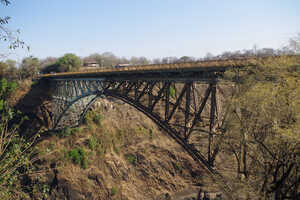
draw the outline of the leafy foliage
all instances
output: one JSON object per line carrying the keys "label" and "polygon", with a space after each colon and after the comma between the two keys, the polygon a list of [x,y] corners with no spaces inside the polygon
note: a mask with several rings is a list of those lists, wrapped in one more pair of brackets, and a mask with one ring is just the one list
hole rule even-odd
{"label": "leafy foliage", "polygon": [[16,61],[8,59],[8,60],[5,61],[7,62],[0,62],[0,79],[5,78],[9,80],[17,80],[19,77],[19,71],[16,66]]}
{"label": "leafy foliage", "polygon": [[136,164],[138,160],[137,161],[137,156],[133,154],[127,154],[126,157],[129,163],[133,165],[135,165]]}
{"label": "leafy foliage", "polygon": [[56,135],[62,138],[74,135],[79,131],[79,128],[71,128],[67,127],[63,129],[56,133]]}
{"label": "leafy foliage", "polygon": [[78,70],[81,65],[81,61],[79,57],[74,54],[70,53],[67,53],[62,57],[57,60],[56,64],[58,71],[59,72],[63,72],[74,71]]}
{"label": "leafy foliage", "polygon": [[174,87],[170,86],[169,92],[171,97],[174,98],[175,98],[176,92]]}
{"label": "leafy foliage", "polygon": [[22,61],[20,68],[20,72],[22,79],[24,79],[32,77],[38,73],[39,61],[39,59],[35,57],[31,56],[30,57],[24,58]]}
{"label": "leafy foliage", "polygon": [[97,140],[95,136],[93,135],[91,136],[90,136],[88,140],[89,147],[92,151],[93,150],[95,149],[97,144]]}
{"label": "leafy foliage", "polygon": [[112,187],[111,192],[111,196],[115,196],[117,194],[118,190],[116,187]]}
{"label": "leafy foliage", "polygon": [[99,113],[93,111],[89,111],[85,114],[84,119],[84,123],[89,124],[87,123],[93,122],[99,126],[101,126],[101,122],[103,119],[103,115],[102,115]]}
{"label": "leafy foliage", "polygon": [[14,190],[14,184],[18,177],[19,173],[18,168],[22,166],[23,168],[29,166],[31,163],[29,158],[30,156],[30,148],[32,143],[28,142],[18,134],[19,124],[13,123],[12,121],[19,113],[14,111],[9,107],[7,99],[11,93],[15,91],[17,87],[17,84],[13,82],[9,82],[5,79],[1,79],[0,84],[0,116],[1,114],[0,123],[0,192],[0,197],[5,197],[10,194],[10,191]]}
{"label": "leafy foliage", "polygon": [[103,121],[103,116],[101,114],[97,113],[93,116],[93,122],[99,125],[100,127],[101,124],[102,119]]}
{"label": "leafy foliage", "polygon": [[[29,48],[30,47],[26,45],[24,41],[21,40],[18,36],[18,35],[20,32],[19,30],[15,31],[13,31],[8,28],[7,29],[7,24],[8,24],[10,19],[12,19],[8,16],[4,16],[6,17],[0,17],[0,41],[1,39],[4,43],[8,43],[9,50],[10,49],[15,49],[20,47],[25,48],[23,47],[27,47],[28,50]],[[11,2],[7,0],[1,0],[0,3],[1,4],[5,5],[3,6],[8,6]],[[0,53],[0,58],[6,56],[6,54],[4,54]]]}
{"label": "leafy foliage", "polygon": [[52,58],[50,57],[44,60],[43,59],[40,67],[42,72],[45,73],[58,72],[62,72],[77,71],[81,66],[81,59],[77,56],[76,55],[71,53],[68,53],[63,56],[57,59],[56,58]]}
{"label": "leafy foliage", "polygon": [[83,169],[86,169],[87,167],[87,159],[88,159],[86,151],[82,148],[75,148],[77,149],[73,149],[68,152],[68,157],[72,160],[74,164],[80,165]]}
{"label": "leafy foliage", "polygon": [[299,66],[299,62],[298,58],[284,57],[278,60],[265,60],[256,68],[250,68],[242,72],[239,83],[236,89],[236,94],[230,103],[230,108],[223,128],[225,133],[222,138],[222,142],[227,153],[235,156],[237,172],[237,177],[241,184],[240,185],[250,193],[269,199],[275,196],[275,199],[296,199],[300,194],[300,134],[300,74],[295,66]]}
{"label": "leafy foliage", "polygon": [[289,48],[295,53],[299,54],[300,52],[300,33],[298,33],[297,36],[294,37],[290,39],[289,44]]}

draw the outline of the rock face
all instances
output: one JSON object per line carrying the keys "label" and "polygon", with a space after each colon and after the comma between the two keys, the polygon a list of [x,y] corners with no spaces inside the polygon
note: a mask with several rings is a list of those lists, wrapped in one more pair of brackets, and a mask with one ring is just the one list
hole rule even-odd
{"label": "rock face", "polygon": [[46,81],[41,81],[34,83],[29,80],[24,80],[20,85],[19,83],[19,88],[15,94],[11,98],[11,105],[15,107],[16,109],[20,111],[30,119],[25,122],[22,127],[23,131],[22,131],[24,135],[38,132],[42,128],[52,127],[52,122],[51,117],[52,113],[51,108],[51,89],[49,83]]}
{"label": "rock face", "polygon": [[[94,106],[94,113],[101,114],[102,118],[101,123],[89,122],[76,129],[76,133],[69,135],[64,135],[65,133],[56,133],[42,140],[37,146],[39,157],[38,161],[34,165],[37,171],[41,171],[41,173],[28,176],[28,180],[24,186],[31,189],[26,193],[32,199],[79,199],[126,199],[130,200],[143,199],[175,199],[174,194],[187,188],[191,188],[194,185],[200,185],[203,172],[181,147],[167,136],[163,134],[153,122],[141,113],[137,111],[133,108],[119,101],[101,100]],[[70,151],[81,148],[86,152],[86,167],[81,166],[75,162],[70,157]],[[93,136],[100,146],[91,147],[91,139]]]}

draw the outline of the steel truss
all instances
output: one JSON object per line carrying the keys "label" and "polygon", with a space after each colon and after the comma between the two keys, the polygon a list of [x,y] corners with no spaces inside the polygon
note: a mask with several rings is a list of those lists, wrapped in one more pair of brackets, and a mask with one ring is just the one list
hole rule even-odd
{"label": "steel truss", "polygon": [[131,105],[146,115],[150,118],[189,153],[192,157],[203,165],[212,173],[221,177],[214,169],[214,161],[218,151],[218,146],[214,139],[218,132],[218,128],[224,116],[222,112],[222,104],[218,105],[217,97],[219,93],[217,87],[217,80],[219,73],[209,72],[209,75],[195,77],[191,80],[181,78],[177,80],[164,78],[163,79],[147,77],[146,79],[139,78],[129,79],[130,78],[112,80],[104,79],[86,79],[82,78],[74,79],[51,79],[52,87],[56,89],[53,95],[53,125],[53,129],[60,129],[79,125],[82,121],[87,111],[90,107],[98,98],[107,96],[113,97],[121,100]]}

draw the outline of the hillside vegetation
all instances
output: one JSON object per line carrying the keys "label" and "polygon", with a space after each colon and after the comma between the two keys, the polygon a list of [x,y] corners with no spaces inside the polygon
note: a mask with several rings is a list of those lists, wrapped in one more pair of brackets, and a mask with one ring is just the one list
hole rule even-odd
{"label": "hillside vegetation", "polygon": [[29,173],[22,177],[20,184],[22,184],[21,196],[28,199],[133,199],[168,199],[176,192],[187,189],[195,192],[192,186],[201,184],[202,171],[188,155],[176,143],[160,132],[153,122],[142,114],[129,106],[118,101],[101,100],[86,116],[84,124],[77,128],[67,128],[58,132],[47,132],[34,147],[36,156]]}
{"label": "hillside vegetation", "polygon": [[231,165],[235,171],[235,176],[227,170],[228,179],[233,183],[235,192],[246,195],[251,199],[300,199],[300,193],[300,122],[300,62],[299,57],[283,57],[282,59],[275,62],[272,58],[266,59],[258,66],[240,70],[238,78],[234,76],[237,74],[229,71],[225,74],[227,78],[231,78],[237,81],[235,94],[229,102],[228,114],[223,127],[225,133],[219,137],[222,141],[223,156],[227,158],[231,155],[232,161]]}
{"label": "hillside vegetation", "polygon": [[[22,84],[16,92],[16,84],[1,80],[1,142],[0,167],[2,177],[0,177],[1,199],[161,199],[179,199],[187,194],[196,193],[194,186],[199,186],[214,196],[222,191],[209,180],[203,170],[173,141],[162,132],[146,116],[127,105],[113,99],[101,99],[85,117],[85,123],[76,128],[67,128],[58,132],[47,130],[47,120],[41,120],[51,115],[45,113],[50,107],[47,95],[43,99],[38,93],[44,92],[37,83]],[[220,149],[215,161],[215,168],[222,173],[232,189],[232,195],[237,199],[298,199],[300,194],[300,122],[300,62],[299,57],[282,57],[281,60],[266,59],[258,66],[225,72],[224,80],[236,82],[234,94],[227,99],[227,113],[220,133],[216,136]],[[26,117],[11,107],[22,109]]]}

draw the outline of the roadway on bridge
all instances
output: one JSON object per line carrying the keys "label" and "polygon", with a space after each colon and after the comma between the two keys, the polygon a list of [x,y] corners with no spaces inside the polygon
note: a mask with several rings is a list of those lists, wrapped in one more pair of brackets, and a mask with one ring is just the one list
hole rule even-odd
{"label": "roadway on bridge", "polygon": [[246,58],[241,59],[216,60],[192,62],[165,64],[138,65],[134,65],[118,68],[110,67],[100,68],[92,70],[86,70],[78,72],[66,72],[50,74],[45,74],[40,76],[40,78],[60,78],[93,77],[109,76],[116,75],[120,76],[131,74],[159,73],[183,73],[181,72],[187,73],[211,71],[218,72],[222,72],[227,69],[237,67],[253,66],[257,65],[259,59],[255,58]]}

